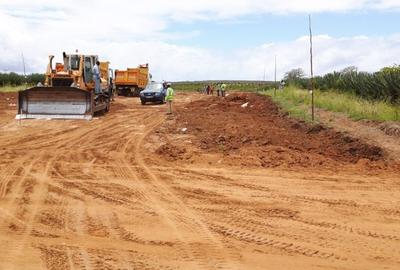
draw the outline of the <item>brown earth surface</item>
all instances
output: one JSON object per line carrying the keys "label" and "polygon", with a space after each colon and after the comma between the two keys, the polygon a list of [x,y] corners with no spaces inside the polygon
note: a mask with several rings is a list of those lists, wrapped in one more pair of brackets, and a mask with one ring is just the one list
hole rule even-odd
{"label": "brown earth surface", "polygon": [[12,109],[16,109],[17,101],[17,93],[6,93],[0,92],[0,114],[2,114],[6,112],[7,110]]}
{"label": "brown earth surface", "polygon": [[319,109],[317,112],[318,119],[325,124],[343,132],[351,134],[353,136],[368,142],[386,150],[389,159],[400,160],[400,122],[385,122],[381,123],[373,121],[361,120],[363,121],[354,121],[342,114]]}
{"label": "brown earth surface", "polygon": [[[258,166],[266,167],[307,168],[315,167],[319,169],[335,169],[338,165],[353,168],[352,164],[370,165],[387,170],[394,163],[388,163],[386,150],[367,143],[351,136],[320,125],[312,125],[290,118],[277,107],[269,97],[243,93],[231,95],[224,99],[213,97],[206,99],[197,100],[178,109],[175,119],[163,127],[160,133],[174,134],[184,134],[193,135],[193,140],[188,140],[206,153],[215,152],[224,153],[223,158],[231,165]],[[169,154],[170,158],[180,159],[185,158],[189,155],[188,151],[191,147],[183,148],[185,140],[170,140],[156,152],[160,154]]]}
{"label": "brown earth surface", "polygon": [[[0,269],[400,269],[400,169],[384,148],[370,145],[364,141],[322,126],[313,126],[287,118],[266,98],[247,94],[231,95],[225,99],[178,93],[177,110],[174,116],[166,116],[163,105],[141,106],[137,99],[118,98],[107,115],[97,117],[91,121],[14,120],[15,110],[10,99],[0,103]],[[0,99],[4,100],[12,96],[1,94]]]}

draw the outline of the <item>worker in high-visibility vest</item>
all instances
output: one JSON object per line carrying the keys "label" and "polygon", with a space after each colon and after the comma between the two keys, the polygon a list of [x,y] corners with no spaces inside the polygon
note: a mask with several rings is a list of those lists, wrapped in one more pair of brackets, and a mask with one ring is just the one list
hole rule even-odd
{"label": "worker in high-visibility vest", "polygon": [[221,91],[222,98],[223,97],[225,97],[226,89],[226,84],[224,83],[222,83],[220,87]]}
{"label": "worker in high-visibility vest", "polygon": [[171,88],[171,83],[167,83],[167,88],[165,100],[166,100],[168,107],[168,114],[172,114],[172,104],[174,96],[174,91],[172,87]]}

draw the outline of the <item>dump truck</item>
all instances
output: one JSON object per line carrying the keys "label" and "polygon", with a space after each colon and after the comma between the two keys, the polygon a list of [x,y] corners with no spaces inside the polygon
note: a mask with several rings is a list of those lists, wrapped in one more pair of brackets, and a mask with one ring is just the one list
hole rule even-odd
{"label": "dump truck", "polygon": [[144,89],[147,85],[151,77],[148,64],[143,64],[145,65],[140,65],[136,68],[127,68],[127,70],[115,70],[115,87],[118,95],[123,96],[134,96],[139,97],[140,91]]}
{"label": "dump truck", "polygon": [[113,74],[109,68],[109,62],[100,62],[101,84],[101,93],[95,93],[95,83],[93,79],[93,68],[98,59],[98,55],[67,54],[63,52],[63,63],[56,63],[54,68],[53,66],[54,55],[49,56],[49,61],[45,77],[45,82],[34,87],[18,92],[18,107],[17,119],[37,118],[66,119],[92,119],[95,112],[107,112],[110,107],[110,100],[112,93],[112,78]]}

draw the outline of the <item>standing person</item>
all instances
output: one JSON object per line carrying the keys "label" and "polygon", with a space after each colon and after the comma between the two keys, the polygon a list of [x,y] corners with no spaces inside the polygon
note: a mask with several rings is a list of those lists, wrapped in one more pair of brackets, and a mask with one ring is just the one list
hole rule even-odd
{"label": "standing person", "polygon": [[95,94],[101,94],[101,85],[100,66],[100,62],[98,61],[96,61],[96,63],[93,69],[93,78],[95,85]]}
{"label": "standing person", "polygon": [[211,91],[211,86],[209,85],[208,84],[206,90],[207,88],[206,92],[207,90],[207,95],[210,95]]}
{"label": "standing person", "polygon": [[171,88],[171,83],[167,83],[167,91],[165,99],[166,99],[168,107],[168,111],[167,114],[172,114],[172,103],[174,96],[174,91],[172,87]]}
{"label": "standing person", "polygon": [[221,89],[221,96],[224,97],[225,97],[226,91],[226,84],[224,83],[222,83],[220,87]]}
{"label": "standing person", "polygon": [[221,85],[219,82],[217,85],[217,96],[220,96],[221,92]]}
{"label": "standing person", "polygon": [[283,90],[285,86],[285,81],[283,80],[282,79],[279,85],[279,90]]}

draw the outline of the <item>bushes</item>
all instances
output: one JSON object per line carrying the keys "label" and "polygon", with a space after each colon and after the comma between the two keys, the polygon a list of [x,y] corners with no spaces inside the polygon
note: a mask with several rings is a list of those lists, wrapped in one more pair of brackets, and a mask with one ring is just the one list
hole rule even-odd
{"label": "bushes", "polygon": [[45,78],[43,74],[34,73],[26,76],[17,74],[17,73],[12,72],[10,73],[0,73],[0,86],[17,86],[21,85],[25,83],[32,85],[36,84],[40,82],[43,83]]}
{"label": "bushes", "polygon": [[373,73],[353,71],[347,72],[335,72],[324,75],[324,76],[315,78],[315,84],[316,88],[323,90],[336,89],[344,93],[349,92],[368,100],[378,100],[390,102],[392,104],[400,104],[400,67],[396,66],[392,67],[387,67],[377,72]]}
{"label": "bushes", "polygon": [[[354,94],[365,99],[372,100],[386,101],[396,105],[400,105],[400,66],[395,66],[391,67],[386,67],[379,71],[374,73],[360,72],[354,67],[349,67],[339,72],[336,71],[322,76],[318,76],[314,78],[314,85],[316,89],[325,90],[338,90],[341,92]],[[302,75],[303,73],[299,72],[300,76],[291,76],[295,70],[287,72],[285,78],[288,85],[290,85],[305,89],[310,87],[310,80]]]}

